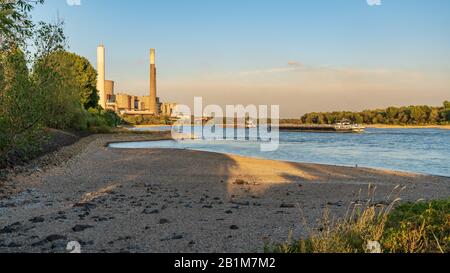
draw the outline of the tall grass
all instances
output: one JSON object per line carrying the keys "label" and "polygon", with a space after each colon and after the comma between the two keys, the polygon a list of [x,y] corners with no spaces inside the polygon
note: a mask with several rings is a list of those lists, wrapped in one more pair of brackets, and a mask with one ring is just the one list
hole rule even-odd
{"label": "tall grass", "polygon": [[397,186],[384,202],[376,202],[374,198],[376,187],[370,186],[367,200],[354,202],[349,208],[344,218],[336,219],[331,216],[330,211],[326,209],[321,220],[320,228],[310,228],[305,224],[310,235],[307,239],[302,239],[294,242],[290,240],[284,244],[266,247],[266,252],[297,253],[376,253],[380,252],[387,253],[450,253],[450,200],[429,202],[419,201],[415,203],[399,204],[401,200],[399,196],[403,189]]}

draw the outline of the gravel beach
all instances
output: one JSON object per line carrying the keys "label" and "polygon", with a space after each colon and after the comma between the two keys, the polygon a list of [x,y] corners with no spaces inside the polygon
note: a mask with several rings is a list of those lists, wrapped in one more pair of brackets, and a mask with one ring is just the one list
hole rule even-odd
{"label": "gravel beach", "polygon": [[128,134],[94,135],[82,139],[74,144],[42,157],[17,171],[8,173],[0,185],[0,252],[66,252],[67,242],[74,241],[80,242],[82,252],[136,252],[140,253],[169,252],[184,253],[235,252],[242,253],[263,251],[265,243],[277,243],[307,235],[309,227],[314,226],[321,217],[326,207],[337,217],[343,216],[352,202],[357,202],[367,198],[367,190],[370,184],[377,186],[375,202],[383,203],[396,186],[406,187],[401,196],[404,201],[446,198],[450,197],[450,178],[369,169],[293,163],[254,159],[237,156],[185,150],[161,149],[113,149],[106,147],[109,142],[165,139],[170,136],[161,133],[148,134]]}

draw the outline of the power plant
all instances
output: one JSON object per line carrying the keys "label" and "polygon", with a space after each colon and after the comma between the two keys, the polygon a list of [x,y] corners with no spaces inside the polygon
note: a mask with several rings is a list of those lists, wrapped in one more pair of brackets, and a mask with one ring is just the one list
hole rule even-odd
{"label": "power plant", "polygon": [[97,69],[98,73],[97,84],[97,89],[99,92],[99,105],[104,109],[106,109],[106,104],[105,83],[105,49],[103,45],[99,45],[97,49]]}
{"label": "power plant", "polygon": [[156,53],[155,49],[150,49],[150,91],[149,96],[141,96],[131,95],[124,92],[120,92],[116,94],[114,89],[115,83],[111,80],[106,80],[105,57],[105,49],[104,45],[99,45],[97,49],[97,69],[98,73],[97,82],[97,88],[99,92],[99,104],[103,109],[112,110],[122,115],[142,115],[157,116],[161,115],[168,116],[173,116],[176,107],[176,103],[161,103],[157,95],[157,83],[156,60]]}
{"label": "power plant", "polygon": [[151,49],[150,52],[150,112],[155,113],[157,112],[157,100],[156,73],[155,54],[155,49]]}

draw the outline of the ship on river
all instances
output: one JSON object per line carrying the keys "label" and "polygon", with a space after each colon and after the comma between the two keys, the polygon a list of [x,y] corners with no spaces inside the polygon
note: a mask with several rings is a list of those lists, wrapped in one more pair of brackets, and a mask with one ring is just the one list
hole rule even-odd
{"label": "ship on river", "polygon": [[305,125],[290,125],[288,124],[282,125],[278,128],[282,131],[290,131],[305,132],[309,132],[340,133],[364,133],[366,128],[359,124],[355,124],[348,120],[343,120],[340,122],[335,124],[329,125],[317,125],[313,124]]}

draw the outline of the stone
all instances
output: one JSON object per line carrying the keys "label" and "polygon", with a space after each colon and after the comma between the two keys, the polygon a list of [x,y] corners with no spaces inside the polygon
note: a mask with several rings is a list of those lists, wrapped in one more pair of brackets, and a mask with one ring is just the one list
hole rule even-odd
{"label": "stone", "polygon": [[75,232],[81,232],[87,229],[93,228],[93,226],[87,225],[77,225],[71,229]]}
{"label": "stone", "polygon": [[67,237],[62,235],[51,235],[47,237],[46,240],[50,242],[52,242],[60,240],[67,240]]}
{"label": "stone", "polygon": [[143,214],[159,214],[160,211],[156,209],[152,210],[146,209],[144,209],[142,213]]}
{"label": "stone", "polygon": [[282,204],[281,204],[280,208],[295,208],[295,205],[293,204],[288,204],[284,203]]}
{"label": "stone", "polygon": [[175,235],[170,239],[175,240],[179,240],[184,238],[184,236],[182,235]]}
{"label": "stone", "polygon": [[19,222],[15,222],[17,223],[14,223],[1,229],[0,230],[0,234],[8,234],[18,232],[21,226],[21,223]]}
{"label": "stone", "polygon": [[159,224],[161,224],[162,225],[163,224],[167,224],[171,222],[167,219],[160,219]]}
{"label": "stone", "polygon": [[36,217],[29,220],[31,223],[40,223],[45,222],[45,219],[41,217]]}
{"label": "stone", "polygon": [[340,201],[338,202],[328,202],[327,205],[330,206],[334,206],[341,207],[342,206],[342,202]]}

